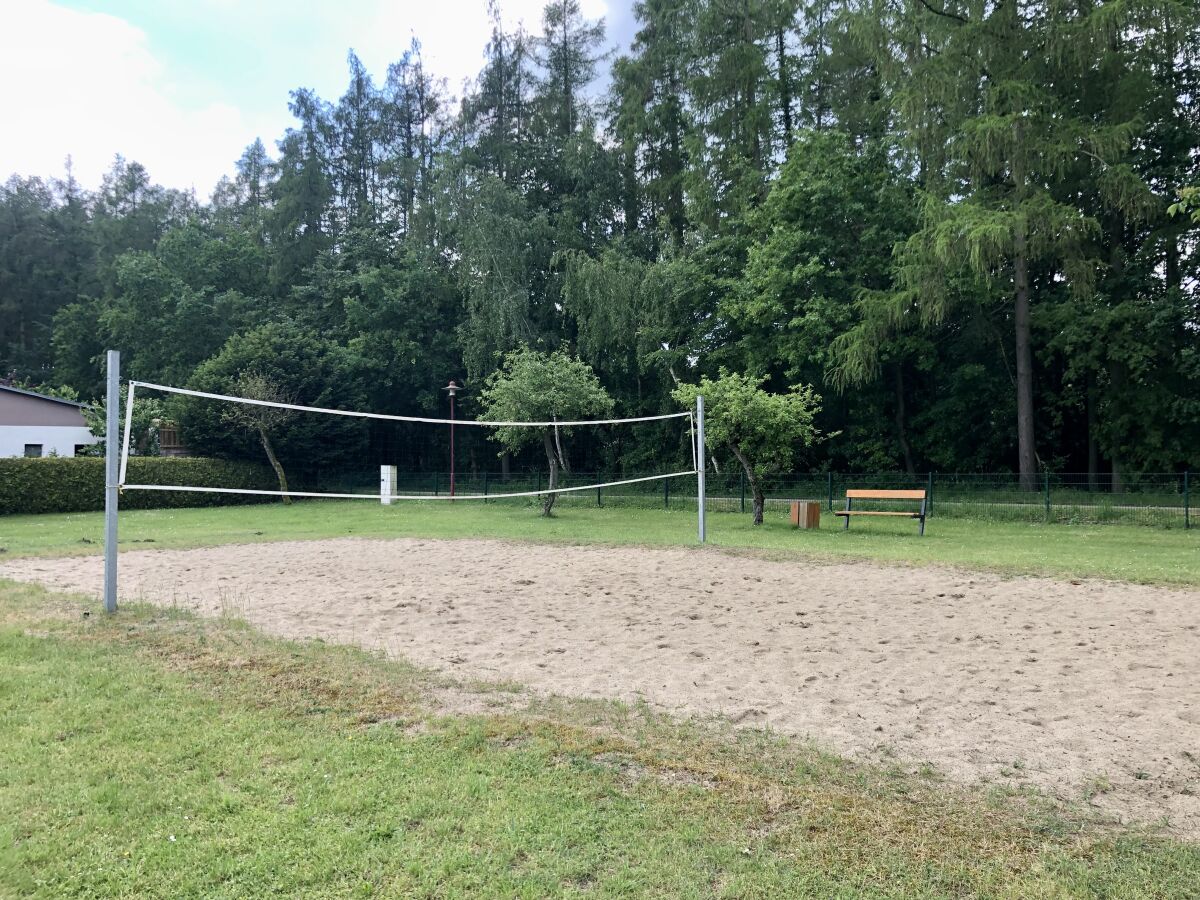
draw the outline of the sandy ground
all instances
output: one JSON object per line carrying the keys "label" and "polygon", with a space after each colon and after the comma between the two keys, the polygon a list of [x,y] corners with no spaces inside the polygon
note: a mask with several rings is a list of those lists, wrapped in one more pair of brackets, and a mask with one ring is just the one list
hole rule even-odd
{"label": "sandy ground", "polygon": [[[1072,582],[963,573],[949,569],[770,561],[712,550],[543,546],[482,540],[341,540],[122,552],[122,596],[240,616],[272,634],[362,644],[464,677],[519,681],[541,691],[580,696],[646,700],[674,712],[722,714],[736,723],[769,726],[855,758],[931,765],[956,780],[1035,785],[1067,800],[1085,798],[1123,821],[1163,822],[1179,835],[1200,838],[1200,592],[1097,581]],[[99,557],[16,560],[0,565],[0,576],[96,594],[102,581]]]}

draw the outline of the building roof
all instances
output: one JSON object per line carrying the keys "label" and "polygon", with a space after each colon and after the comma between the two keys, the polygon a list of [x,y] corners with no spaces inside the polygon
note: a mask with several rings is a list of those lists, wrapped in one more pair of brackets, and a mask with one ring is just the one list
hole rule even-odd
{"label": "building roof", "polygon": [[9,386],[0,384],[0,391],[4,391],[31,397],[51,402],[67,405],[78,408],[89,408],[89,404],[82,403]]}

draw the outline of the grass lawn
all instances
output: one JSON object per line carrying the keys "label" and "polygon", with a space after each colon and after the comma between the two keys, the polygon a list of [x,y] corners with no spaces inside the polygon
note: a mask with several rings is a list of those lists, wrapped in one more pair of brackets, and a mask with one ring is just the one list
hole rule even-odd
{"label": "grass lawn", "polygon": [[[934,563],[1063,577],[1100,577],[1130,581],[1200,586],[1200,531],[1116,525],[1084,526],[986,522],[952,518],[932,518],[922,538],[911,520],[856,521],[848,533],[827,513],[820,531],[794,531],[777,512],[760,528],[751,527],[749,515],[716,513],[709,515],[709,539],[713,545],[828,558],[857,558],[906,563]],[[121,514],[121,540],[124,547],[192,547],[234,542],[309,539],[350,535],[366,537],[410,536],[444,538],[483,537],[515,540],[695,545],[696,533],[695,511],[561,505],[554,520],[540,519],[530,506],[513,503],[402,503],[387,508],[371,501],[322,501],[281,505],[129,511]],[[101,549],[102,515],[98,513],[0,517],[0,544],[6,556],[96,553]]]}
{"label": "grass lawn", "polygon": [[351,649],[274,641],[236,623],[132,606],[113,617],[83,614],[84,604],[34,588],[0,585],[0,896],[427,896],[450,897],[636,896],[707,897],[1187,897],[1200,881],[1200,848],[1142,833],[1107,830],[1050,810],[1035,797],[979,793],[942,783],[935,775],[857,767],[765,733],[667,721],[645,710],[604,703],[533,699],[516,689],[462,685]]}

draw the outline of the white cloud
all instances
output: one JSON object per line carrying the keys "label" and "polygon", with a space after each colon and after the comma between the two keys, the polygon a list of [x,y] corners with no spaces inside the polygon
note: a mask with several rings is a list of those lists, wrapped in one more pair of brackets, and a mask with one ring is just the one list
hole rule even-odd
{"label": "white cloud", "polygon": [[[291,122],[286,106],[289,87],[310,85],[328,100],[336,100],[345,88],[344,53],[353,47],[379,84],[415,34],[421,40],[427,69],[446,80],[455,95],[479,71],[490,29],[486,0],[345,0],[314,8],[283,31],[267,21],[280,4],[247,5],[226,0],[191,0],[189,6],[165,9],[185,34],[207,27],[191,46],[203,48],[199,70],[162,54],[160,38],[115,15],[67,9],[45,0],[4,3],[0,42],[0,116],[6,132],[0,143],[0,181],[12,173],[46,176],[60,174],[65,157],[72,155],[77,179],[94,189],[117,153],[146,165],[155,181],[175,188],[194,189],[203,200],[256,135],[271,147]],[[544,0],[501,0],[507,30],[522,22],[528,32],[539,33]],[[587,18],[603,17],[614,0],[581,0]],[[223,32],[244,39],[226,52],[213,36]],[[247,28],[254,32],[258,54],[245,53]],[[264,78],[274,84],[265,103],[254,89],[266,86]]]}
{"label": "white cloud", "polygon": [[155,180],[174,187],[195,188],[204,197],[256,133],[239,110],[226,103],[185,104],[175,100],[169,71],[150,51],[145,33],[119,18],[103,14],[66,10],[43,0],[27,0],[6,8],[4,26],[0,31],[0,112],[8,135],[0,144],[0,176],[58,174],[67,155],[72,155],[77,176],[85,185],[96,186],[117,152],[146,164]]}
{"label": "white cloud", "polygon": [[[381,78],[387,67],[409,43],[413,34],[420,39],[426,67],[440,77],[446,77],[452,90],[459,94],[463,82],[477,75],[483,63],[483,51],[492,33],[486,0],[434,0],[430,2],[408,1],[399,3],[380,2],[373,17],[369,17],[356,31],[357,43],[352,44],[362,60],[377,78]],[[540,34],[545,0],[501,0],[501,13],[504,29],[511,31],[521,24],[530,34]],[[580,6],[585,18],[594,19],[606,16],[609,0],[581,0]]]}

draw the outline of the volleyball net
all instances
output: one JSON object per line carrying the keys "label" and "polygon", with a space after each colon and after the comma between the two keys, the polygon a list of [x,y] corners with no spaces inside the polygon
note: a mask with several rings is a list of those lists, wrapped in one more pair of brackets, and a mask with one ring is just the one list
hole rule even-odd
{"label": "volleyball net", "polygon": [[[242,495],[252,498],[372,499],[386,503],[402,501],[488,501],[607,491],[645,492],[659,482],[697,476],[699,467],[698,426],[696,411],[600,419],[553,419],[541,421],[495,421],[372,412],[293,402],[265,381],[249,377],[238,384],[242,394],[225,394],[140,381],[128,381],[117,483],[121,491],[163,491]],[[140,470],[129,462],[153,453],[194,456],[229,461],[229,483],[163,483],[136,478]],[[135,425],[135,400],[158,397],[164,411],[153,434]],[[494,436],[498,428],[530,431],[522,449],[506,455]]]}

